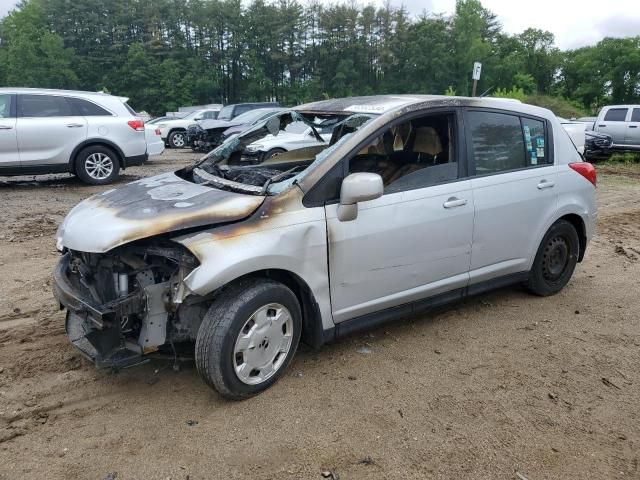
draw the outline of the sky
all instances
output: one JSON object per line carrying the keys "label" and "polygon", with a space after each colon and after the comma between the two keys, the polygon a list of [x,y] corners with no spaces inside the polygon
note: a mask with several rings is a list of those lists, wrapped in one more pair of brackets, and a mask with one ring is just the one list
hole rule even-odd
{"label": "sky", "polygon": [[[572,49],[596,43],[606,36],[622,37],[640,35],[640,0],[537,0],[533,2],[524,2],[517,0],[481,0],[484,7],[495,13],[507,33],[520,33],[528,27],[533,27],[550,31],[555,35],[556,45],[562,49]],[[411,15],[420,15],[423,11],[439,13],[451,14],[455,7],[455,0],[391,0],[392,5],[404,5]],[[0,17],[4,16],[19,0],[0,0]],[[356,0],[362,4],[372,3],[380,5],[386,0]]]}

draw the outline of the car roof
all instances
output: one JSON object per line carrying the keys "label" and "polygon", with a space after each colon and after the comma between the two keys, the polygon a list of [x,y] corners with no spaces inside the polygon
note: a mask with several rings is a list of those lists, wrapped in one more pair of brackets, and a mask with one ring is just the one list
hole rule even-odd
{"label": "car roof", "polygon": [[512,106],[522,104],[518,100],[510,99],[482,97],[467,97],[436,95],[409,94],[401,94],[397,95],[382,95],[351,97],[323,100],[298,106],[293,109],[309,113],[318,113],[322,114],[335,113],[356,113],[381,114],[412,105],[423,105],[431,103],[435,106],[457,106],[466,105],[504,108],[505,104]]}
{"label": "car roof", "polygon": [[128,97],[121,97],[102,92],[97,92],[73,90],[53,89],[19,87],[0,87],[0,93],[16,93],[39,94],[50,94],[67,95],[87,97],[103,97],[118,98],[124,102],[128,101]]}

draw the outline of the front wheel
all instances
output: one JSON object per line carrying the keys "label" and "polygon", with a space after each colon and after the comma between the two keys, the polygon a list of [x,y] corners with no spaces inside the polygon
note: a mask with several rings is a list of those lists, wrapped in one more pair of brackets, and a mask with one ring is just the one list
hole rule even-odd
{"label": "front wheel", "polygon": [[186,144],[186,135],[184,131],[174,131],[169,134],[168,141],[170,148],[184,148]]}
{"label": "front wheel", "polygon": [[95,185],[102,185],[110,183],[118,177],[120,168],[119,161],[114,151],[107,147],[100,145],[96,145],[87,147],[80,151],[76,158],[75,165],[75,172],[80,179],[85,183]]}
{"label": "front wheel", "polygon": [[237,400],[251,397],[270,387],[281,377],[294,356],[300,338],[302,321],[300,306],[294,293],[283,284],[266,278],[245,279],[230,287],[217,298],[207,312],[199,329],[195,347],[195,358],[198,371],[203,380],[225,397]]}
{"label": "front wheel", "polygon": [[550,228],[545,235],[538,249],[526,286],[529,291],[540,296],[548,296],[559,292],[569,281],[574,271],[580,252],[579,238],[574,226],[566,220],[557,220]]}
{"label": "front wheel", "polygon": [[281,148],[273,148],[265,153],[263,158],[263,162],[271,158],[286,152],[286,150]]}

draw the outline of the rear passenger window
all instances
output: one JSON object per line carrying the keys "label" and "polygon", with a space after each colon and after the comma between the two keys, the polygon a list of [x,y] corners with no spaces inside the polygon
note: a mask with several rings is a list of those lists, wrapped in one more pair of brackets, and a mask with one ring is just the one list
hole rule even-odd
{"label": "rear passenger window", "polygon": [[77,98],[69,97],[66,99],[71,103],[77,114],[84,116],[111,116],[111,113],[103,108],[89,101]]}
{"label": "rear passenger window", "polygon": [[18,100],[18,116],[23,117],[53,117],[72,116],[73,114],[71,107],[64,97],[47,95],[19,95]]}
{"label": "rear passenger window", "polygon": [[621,121],[621,122],[625,121],[628,110],[627,108],[613,108],[608,110],[604,118],[605,121]]}
{"label": "rear passenger window", "polygon": [[631,121],[634,122],[640,122],[640,108],[634,108],[632,114]]}
{"label": "rear passenger window", "polygon": [[467,115],[468,131],[471,137],[470,148],[476,175],[483,175],[524,168],[528,165],[525,156],[525,141],[519,116],[490,112],[470,111]]}

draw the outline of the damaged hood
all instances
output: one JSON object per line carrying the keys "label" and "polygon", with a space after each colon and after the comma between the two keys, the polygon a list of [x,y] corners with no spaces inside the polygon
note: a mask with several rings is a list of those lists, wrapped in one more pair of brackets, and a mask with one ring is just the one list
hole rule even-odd
{"label": "damaged hood", "polygon": [[225,191],[212,187],[189,182],[170,172],[158,176],[142,179],[119,188],[106,191],[85,200],[72,209],[58,229],[57,246],[85,252],[102,253],[129,242],[161,234],[194,227],[238,221],[251,215],[262,203],[266,197]]}

